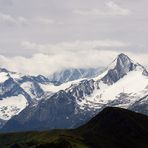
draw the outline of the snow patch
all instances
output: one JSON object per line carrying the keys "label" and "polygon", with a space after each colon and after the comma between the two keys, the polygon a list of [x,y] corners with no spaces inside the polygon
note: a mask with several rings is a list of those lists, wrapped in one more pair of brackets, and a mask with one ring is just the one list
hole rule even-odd
{"label": "snow patch", "polygon": [[[83,109],[86,107],[92,108],[93,109],[97,109],[101,107],[99,106],[105,105],[115,100],[115,101],[119,101],[121,102],[117,105],[118,107],[129,108],[127,107],[131,105],[136,101],[137,101],[145,95],[147,94],[148,90],[147,88],[148,84],[148,77],[143,75],[142,72],[143,72],[141,68],[138,68],[133,71],[130,72],[121,79],[112,85],[109,85],[105,84],[100,80],[99,84],[99,88],[95,88],[94,92],[89,96],[86,96],[85,99],[82,100],[77,102],[81,109]],[[102,78],[102,76],[99,77],[95,79],[98,80],[98,78]],[[123,98],[122,97],[123,94],[126,94]],[[105,73],[102,75],[105,75],[106,71]]]}
{"label": "snow patch", "polygon": [[51,83],[49,84],[40,84],[40,87],[46,92],[50,92],[54,93],[60,91],[61,90],[65,90],[70,87],[70,86],[75,84],[79,84],[80,80],[81,81],[85,79],[77,79],[79,80],[71,81],[67,82],[57,86]]}
{"label": "snow patch", "polygon": [[23,75],[18,73],[9,73],[9,74],[12,78],[17,80],[21,78]]}
{"label": "snow patch", "polygon": [[8,73],[4,72],[1,72],[0,75],[0,83],[2,83],[9,79]]}
{"label": "snow patch", "polygon": [[0,119],[7,120],[8,120],[15,115],[19,114],[28,104],[26,98],[22,95],[17,95],[19,96],[14,96],[5,98],[2,100],[0,100]]}

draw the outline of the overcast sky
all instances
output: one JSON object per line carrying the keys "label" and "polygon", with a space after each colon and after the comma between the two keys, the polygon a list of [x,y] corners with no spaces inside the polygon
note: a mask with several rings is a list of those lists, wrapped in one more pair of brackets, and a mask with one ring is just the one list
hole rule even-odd
{"label": "overcast sky", "polygon": [[119,53],[123,52],[127,54],[132,58],[146,66],[148,65],[148,28],[147,30],[148,22],[148,0],[0,0],[0,66],[15,71],[31,74],[43,74],[47,75],[57,70],[70,67],[96,67],[108,65]]}

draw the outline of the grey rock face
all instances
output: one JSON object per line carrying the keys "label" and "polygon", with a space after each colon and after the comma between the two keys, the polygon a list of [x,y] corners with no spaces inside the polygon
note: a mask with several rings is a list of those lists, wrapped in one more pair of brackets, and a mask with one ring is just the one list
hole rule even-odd
{"label": "grey rock face", "polygon": [[134,111],[137,112],[147,115],[148,115],[148,95],[144,97],[137,101],[132,105],[129,107],[129,109]]}
{"label": "grey rock face", "polygon": [[85,97],[90,95],[91,94],[92,94],[95,88],[95,81],[91,79],[92,80],[85,80],[81,81],[78,85],[74,85],[69,88],[65,91],[69,92],[67,93],[75,97],[75,99],[80,100],[80,99],[84,99]]}

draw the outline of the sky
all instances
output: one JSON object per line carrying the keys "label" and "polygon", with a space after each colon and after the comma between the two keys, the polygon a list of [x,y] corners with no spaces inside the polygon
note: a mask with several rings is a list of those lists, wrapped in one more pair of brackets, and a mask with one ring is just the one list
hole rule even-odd
{"label": "sky", "polygon": [[119,53],[124,53],[130,56],[131,58],[147,67],[148,65],[148,28],[147,30],[148,22],[148,1],[146,0],[95,0],[0,0],[0,67],[6,68],[12,71],[21,72],[21,73],[37,75],[39,74],[48,75],[56,71],[66,68],[77,68],[104,67],[108,65]]}

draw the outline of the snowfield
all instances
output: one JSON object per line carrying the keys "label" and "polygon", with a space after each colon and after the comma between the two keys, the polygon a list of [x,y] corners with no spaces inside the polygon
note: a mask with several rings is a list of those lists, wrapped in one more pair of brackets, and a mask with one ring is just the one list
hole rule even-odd
{"label": "snowfield", "polygon": [[3,72],[1,72],[0,75],[0,83],[2,83],[6,81],[9,77],[7,73]]}
{"label": "snowfield", "polygon": [[2,99],[4,100],[0,100],[0,119],[7,120],[8,120],[13,116],[19,114],[28,104],[26,99],[23,95],[20,95],[11,97],[5,98]]}
{"label": "snowfield", "polygon": [[79,82],[86,79],[85,77],[84,79],[80,79],[72,81],[67,82],[57,86],[51,83],[49,84],[40,84],[41,88],[45,91],[48,92],[55,93],[61,90],[65,90],[70,87],[70,86],[79,84]]}
{"label": "snowfield", "polygon": [[[148,76],[144,75],[143,73],[145,69],[140,65],[138,63],[137,66],[134,70],[127,73],[124,77],[120,79],[115,83],[114,83],[111,85],[109,85],[103,82],[101,79],[107,75],[109,70],[115,68],[117,62],[115,59],[114,61],[107,69],[107,70],[100,75],[92,79],[97,82],[99,82],[99,88],[98,90],[98,85],[90,96],[86,96],[85,99],[81,99],[81,101],[77,101],[78,104],[82,110],[86,108],[84,107],[88,107],[91,109],[98,109],[107,104],[112,106],[113,104],[109,104],[114,101],[118,102],[116,106],[115,103],[114,106],[118,107],[127,108],[140,99],[144,96],[148,95]],[[124,65],[120,65],[123,66],[124,69]]]}

